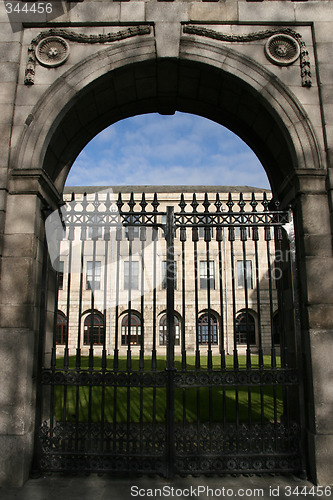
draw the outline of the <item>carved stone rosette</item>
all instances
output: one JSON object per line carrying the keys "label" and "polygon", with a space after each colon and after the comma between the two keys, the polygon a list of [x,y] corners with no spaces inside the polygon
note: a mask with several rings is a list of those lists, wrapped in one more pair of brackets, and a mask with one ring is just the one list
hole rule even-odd
{"label": "carved stone rosette", "polygon": [[51,36],[41,40],[38,44],[35,50],[36,60],[42,65],[48,67],[56,67],[61,65],[65,63],[69,56],[69,45],[67,41],[63,38],[56,36]]}
{"label": "carved stone rosette", "polygon": [[265,45],[265,54],[268,60],[274,64],[282,66],[292,65],[298,58],[300,54],[300,46],[296,39],[290,36],[285,34],[278,34],[270,37],[267,41]]}

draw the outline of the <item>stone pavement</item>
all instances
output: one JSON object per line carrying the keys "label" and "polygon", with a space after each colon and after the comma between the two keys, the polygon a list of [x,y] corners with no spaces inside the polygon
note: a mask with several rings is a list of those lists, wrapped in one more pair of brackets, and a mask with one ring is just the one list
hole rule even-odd
{"label": "stone pavement", "polygon": [[21,488],[0,488],[0,500],[125,500],[154,498],[155,499],[181,499],[196,498],[202,500],[214,500],[224,498],[257,498],[270,499],[274,498],[301,499],[332,498],[333,487],[326,487],[318,488],[311,483],[292,476],[246,476],[234,477],[230,476],[222,477],[196,477],[176,478],[172,481],[157,477],[125,478],[113,478],[106,476],[99,477],[93,474],[89,476],[66,477],[54,475],[37,479],[31,479]]}

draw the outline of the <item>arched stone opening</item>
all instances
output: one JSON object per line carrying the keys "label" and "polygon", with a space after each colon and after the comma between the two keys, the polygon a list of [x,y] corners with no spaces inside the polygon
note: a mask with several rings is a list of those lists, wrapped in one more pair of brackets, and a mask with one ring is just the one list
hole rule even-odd
{"label": "arched stone opening", "polygon": [[[200,115],[225,126],[242,138],[255,152],[264,166],[275,195],[280,193],[298,169],[319,169],[322,165],[316,138],[304,111],[299,103],[285,86],[266,70],[230,49],[226,50],[217,45],[185,40],[179,59],[156,59],[155,48],[146,41],[137,43],[136,54],[133,56],[133,46],[124,43],[121,60],[114,61],[113,48],[102,51],[99,58],[91,57],[66,72],[64,76],[54,83],[33,110],[31,123],[24,129],[13,165],[14,169],[29,170],[41,165],[60,193],[69,171],[76,157],[86,144],[103,129],[116,121],[135,115],[153,112],[168,114],[180,111]],[[205,57],[201,56],[203,44],[206,52]],[[26,150],[33,151],[29,156]],[[147,53],[142,56],[143,48]]]}

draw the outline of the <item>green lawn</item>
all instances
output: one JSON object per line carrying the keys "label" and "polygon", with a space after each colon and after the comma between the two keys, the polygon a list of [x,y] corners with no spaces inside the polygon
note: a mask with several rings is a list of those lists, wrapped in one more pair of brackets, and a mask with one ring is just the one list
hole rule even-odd
{"label": "green lawn", "polygon": [[[144,422],[164,422],[166,409],[166,388],[153,388],[95,387],[56,386],[54,390],[54,412],[57,420],[64,420],[64,400],[66,400],[66,421],[74,421],[87,422],[90,410],[92,421],[97,422],[101,421],[103,398],[104,400],[104,422],[113,422],[115,417],[117,422],[126,422],[128,417],[130,422],[140,422],[140,413]],[[223,422],[224,408],[226,422],[236,422],[236,406],[238,406],[239,422],[248,422],[250,417],[252,422],[260,421],[263,415],[264,421],[274,421],[274,411],[279,422],[282,412],[283,414],[282,387],[276,387],[274,396],[273,387],[265,387],[263,391],[263,404],[261,404],[261,395],[259,387],[252,387],[249,392],[248,387],[240,387],[236,393],[234,388],[223,391],[220,387],[209,388],[205,387],[195,388],[175,389],[175,421],[180,422],[184,420],[188,423],[194,423],[198,418],[201,423],[209,422],[210,413],[212,422]],[[165,359],[158,358],[157,369],[162,371],[165,367]],[[194,357],[188,357],[187,364],[188,370],[194,369]],[[126,359],[122,358],[119,361],[119,370],[126,370]],[[244,356],[239,356],[239,364],[241,368],[246,368],[246,361]],[[81,368],[88,368],[88,357],[82,357]],[[99,369],[101,358],[94,358],[94,368]],[[132,370],[138,370],[138,359],[133,359]],[[227,367],[232,369],[232,356],[227,358]],[[75,357],[70,357],[70,367],[75,367]],[[214,368],[218,368],[219,358],[213,358]],[[270,360],[268,356],[264,359],[266,367],[270,367]],[[180,359],[176,357],[175,366],[180,369]],[[147,359],[146,369],[150,368],[151,359]],[[253,359],[253,368],[258,366],[257,360]],[[112,369],[112,361],[108,361],[108,368]],[[249,397],[251,401],[251,414],[249,414]],[[206,364],[202,363],[203,369]]]}
{"label": "green lawn", "polygon": [[[158,356],[157,361],[157,370],[164,370],[166,366],[166,356]],[[189,370],[195,370],[195,356],[187,356],[186,361],[188,371]],[[242,355],[238,355],[239,369],[246,369],[246,356]],[[255,369],[259,367],[259,360],[258,355],[251,355],[251,367]],[[118,370],[127,370],[127,362],[126,357],[120,357]],[[221,360],[219,356],[213,356],[213,369],[220,369],[221,364]],[[139,370],[139,360],[138,356],[132,356],[132,370]],[[89,360],[88,356],[81,356],[81,368],[84,369],[89,367]],[[94,356],[94,369],[100,369],[102,360],[101,356]],[[226,369],[233,369],[233,356],[226,356]],[[149,356],[144,359],[144,370],[151,370],[151,357]],[[271,368],[271,356],[264,356],[263,359],[265,368]],[[181,356],[175,356],[175,368],[181,370]],[[201,358],[201,369],[207,369],[207,357],[202,355]],[[63,368],[64,359],[63,357],[58,357],[56,363],[56,368]],[[113,357],[107,357],[107,369],[112,370],[113,368]],[[69,356],[69,368],[75,368],[75,356]],[[277,367],[281,366],[279,356],[276,360]]]}

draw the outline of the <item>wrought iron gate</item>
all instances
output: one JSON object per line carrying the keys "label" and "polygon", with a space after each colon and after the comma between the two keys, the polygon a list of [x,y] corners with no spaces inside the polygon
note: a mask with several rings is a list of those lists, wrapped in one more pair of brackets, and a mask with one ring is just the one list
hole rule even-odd
{"label": "wrought iron gate", "polygon": [[47,471],[89,471],[115,473],[156,473],[171,477],[175,474],[286,472],[301,472],[301,378],[298,363],[300,344],[295,325],[295,306],[293,257],[283,228],[290,226],[290,213],[279,210],[278,203],[271,207],[265,193],[259,201],[254,196],[247,198],[241,193],[235,202],[230,193],[225,200],[218,193],[212,202],[207,195],[181,195],[178,205],[171,207],[167,200],[143,194],[139,201],[121,194],[115,201],[111,195],[102,193],[91,199],[86,195],[65,205],[47,221],[49,246],[52,263],[57,271],[57,290],[54,307],[54,327],[51,333],[46,332],[45,357],[41,374],[41,418],[37,455],[40,469]]}

